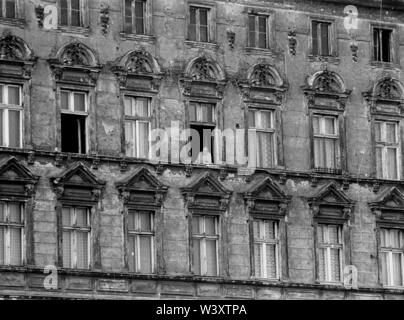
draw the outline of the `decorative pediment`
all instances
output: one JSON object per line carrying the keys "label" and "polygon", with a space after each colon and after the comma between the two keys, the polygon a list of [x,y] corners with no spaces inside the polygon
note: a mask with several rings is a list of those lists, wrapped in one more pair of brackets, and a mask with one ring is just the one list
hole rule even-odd
{"label": "decorative pediment", "polygon": [[404,224],[404,194],[396,187],[392,187],[387,189],[380,193],[380,194],[374,202],[370,202],[369,205],[371,209],[376,215],[379,222],[386,221],[384,222],[393,221],[400,222]]}
{"label": "decorative pediment", "polygon": [[35,186],[39,180],[39,177],[34,175],[24,166],[18,162],[16,158],[11,158],[0,163],[0,195],[24,197],[32,197],[35,192]]}
{"label": "decorative pediment", "polygon": [[184,73],[184,77],[180,81],[183,93],[186,96],[206,96],[212,98],[222,99],[226,84],[225,79],[225,73],[218,63],[211,58],[205,55],[203,55],[192,60],[188,65]]}
{"label": "decorative pediment", "polygon": [[306,85],[302,87],[303,90],[308,99],[309,108],[331,109],[344,110],[346,105],[347,100],[352,91],[347,89],[341,77],[337,74],[328,70],[320,71],[309,77]]}
{"label": "decorative pediment", "polygon": [[122,88],[128,89],[133,88],[138,90],[151,91],[158,91],[161,83],[162,75],[160,67],[155,58],[143,48],[139,48],[126,54],[113,63],[112,64],[112,71],[117,77]]}
{"label": "decorative pediment", "polygon": [[237,81],[242,92],[243,97],[245,102],[261,102],[266,103],[281,104],[284,100],[287,89],[282,78],[275,68],[265,63],[259,63],[251,68],[248,72],[247,81]]}
{"label": "decorative pediment", "polygon": [[57,81],[85,84],[95,86],[97,80],[102,67],[98,62],[98,59],[94,51],[82,43],[77,41],[68,44],[63,47],[57,52],[56,57],[48,60],[54,75]]}
{"label": "decorative pediment", "polygon": [[393,115],[402,115],[404,110],[403,87],[399,81],[389,76],[386,76],[378,81],[373,85],[371,89],[362,94],[369,105],[369,106],[372,113],[384,114]]}
{"label": "decorative pediment", "polygon": [[354,206],[354,202],[341,190],[337,186],[334,182],[331,183],[320,188],[313,197],[309,198],[308,201],[314,217],[317,217],[333,219],[344,219],[346,220],[350,218],[351,212]]}
{"label": "decorative pediment", "polygon": [[140,204],[150,206],[161,206],[164,197],[167,192],[168,187],[161,183],[147,168],[141,167],[134,172],[130,177],[116,184],[116,188],[117,187],[120,193],[121,197],[125,203],[134,204]]}
{"label": "decorative pediment", "polygon": [[286,195],[284,191],[274,182],[270,178],[266,178],[259,181],[252,186],[248,192],[244,193],[244,198],[251,213],[272,214],[281,215],[285,215],[288,204],[292,198]]}
{"label": "decorative pediment", "polygon": [[99,180],[83,163],[79,162],[72,166],[59,176],[51,179],[56,193],[59,199],[75,200],[100,201],[101,193],[105,186],[105,181]]}
{"label": "decorative pediment", "polygon": [[186,199],[189,208],[192,208],[202,210],[220,210],[222,211],[227,209],[232,192],[228,190],[214,177],[210,173],[206,173],[201,176],[193,181],[188,187],[182,188],[182,192]]}
{"label": "decorative pediment", "polygon": [[11,77],[23,78],[27,79],[31,77],[32,70],[37,58],[27,44],[20,38],[11,34],[9,31],[6,31],[0,39],[0,74],[4,74],[4,76]]}

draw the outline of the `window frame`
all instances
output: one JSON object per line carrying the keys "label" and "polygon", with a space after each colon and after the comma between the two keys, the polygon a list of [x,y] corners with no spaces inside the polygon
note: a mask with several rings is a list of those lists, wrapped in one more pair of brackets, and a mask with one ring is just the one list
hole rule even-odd
{"label": "window frame", "polygon": [[[210,0],[206,1],[198,0],[188,0],[187,4],[186,21],[185,35],[186,43],[191,44],[199,44],[204,45],[215,44],[217,39],[216,30],[217,30],[216,23],[216,3]],[[191,40],[189,34],[190,36],[191,16],[191,7],[195,7],[198,9],[207,9],[207,34],[208,38],[206,42],[201,42],[199,37],[197,36],[200,31],[200,24],[198,30],[198,23],[196,26],[196,40]]]}
{"label": "window frame", "polygon": [[[399,41],[398,36],[398,28],[395,24],[377,23],[370,23],[370,44],[371,42],[370,49],[370,64],[381,67],[386,66],[398,66],[400,63],[400,58],[398,52],[398,45]],[[382,29],[391,31],[390,38],[390,61],[386,62],[387,61],[381,61],[377,60],[374,54],[376,45],[374,39],[374,33],[375,29]]]}
{"label": "window frame", "polygon": [[[68,267],[64,265],[63,257],[62,260],[62,264],[63,268],[67,269],[78,270],[90,270],[93,262],[92,259],[92,248],[91,241],[93,232],[92,231],[92,216],[91,218],[92,211],[91,207],[80,206],[66,205],[62,205],[62,216],[65,209],[73,210],[72,221],[73,219],[72,226],[68,227],[61,225],[60,231],[62,235],[62,244],[63,242],[63,234],[68,231],[71,236],[71,242],[75,244],[75,246],[71,246],[70,258],[71,260],[71,266]],[[83,269],[78,269],[77,242],[77,233],[87,234],[87,243],[88,249],[87,251],[88,267]],[[77,216],[76,209],[82,209],[86,210],[87,219],[87,223],[88,227],[77,227]],[[62,247],[62,257],[64,256],[63,245]],[[63,216],[62,219],[63,222]]]}
{"label": "window frame", "polygon": [[[141,272],[140,259],[140,255],[139,238],[142,236],[149,236],[151,241],[151,253],[150,251],[151,259],[151,274],[156,274],[158,267],[157,247],[158,237],[157,225],[158,221],[157,216],[157,212],[155,208],[143,208],[139,206],[133,205],[127,205],[125,212],[125,223],[124,221],[125,229],[125,245],[126,256],[128,260],[127,265],[128,270],[130,273],[141,274],[145,274]],[[133,213],[138,217],[140,212],[148,212],[151,216],[150,218],[152,231],[148,232],[140,230],[133,230],[133,231],[129,229],[129,215]],[[129,246],[129,241],[130,237],[136,237],[137,249],[139,251],[135,251],[136,257],[135,262],[136,260],[135,270],[130,270],[130,266],[129,259],[130,255]]]}
{"label": "window frame", "polygon": [[[309,34],[308,38],[309,44],[308,49],[309,47],[309,58],[324,59],[328,59],[338,57],[338,44],[337,37],[336,20],[319,16],[309,16]],[[313,45],[314,41],[313,36],[313,22],[322,23],[326,23],[330,25],[329,30],[329,55],[322,55],[315,53]]]}
{"label": "window frame", "polygon": [[[0,198],[0,204],[4,204],[6,209],[5,218],[6,220],[2,222],[0,220],[0,228],[4,230],[4,237],[6,237],[4,244],[4,264],[1,264],[0,266],[5,267],[11,267],[9,266],[17,267],[21,267],[26,265],[27,261],[27,253],[26,255],[27,247],[27,237],[26,235],[27,231],[26,204],[24,201],[5,199]],[[10,229],[19,229],[21,234],[21,262],[19,265],[15,265],[11,264]],[[20,205],[21,223],[15,223],[9,221],[9,204],[11,203]]]}
{"label": "window frame", "polygon": [[[265,50],[270,48],[270,14],[268,13],[256,13],[250,12],[247,14],[248,16],[247,33],[248,33],[247,40],[247,48],[260,49]],[[265,24],[266,28],[265,33],[265,39],[266,43],[265,47],[260,47],[259,44],[259,36],[261,32],[259,30],[259,20],[261,17],[265,18]],[[254,33],[255,37],[254,41],[255,45],[251,47],[251,35],[252,31],[250,29],[250,19],[251,15],[255,17],[255,28]]]}
{"label": "window frame", "polygon": [[[8,100],[8,90],[3,90],[7,87],[19,87],[19,95],[20,105],[16,105],[5,103],[0,103],[0,108],[3,112],[3,125],[2,123],[4,133],[2,133],[4,141],[4,148],[9,148],[24,149],[24,132],[25,134],[24,125],[25,120],[23,87],[21,84],[5,83],[0,81],[0,87],[3,87],[2,92],[3,94],[2,101]],[[19,146],[15,147],[10,147],[9,116],[9,111],[18,111],[20,115],[19,119],[20,125],[20,137]]]}
{"label": "window frame", "polygon": [[57,0],[58,16],[58,28],[67,31],[77,31],[89,29],[89,7],[88,0],[80,0],[80,26],[75,26],[71,25],[71,1],[73,0],[66,0],[68,3],[68,24],[66,25],[62,25],[61,22],[62,21],[61,16],[62,11],[61,8],[61,1],[63,0]]}

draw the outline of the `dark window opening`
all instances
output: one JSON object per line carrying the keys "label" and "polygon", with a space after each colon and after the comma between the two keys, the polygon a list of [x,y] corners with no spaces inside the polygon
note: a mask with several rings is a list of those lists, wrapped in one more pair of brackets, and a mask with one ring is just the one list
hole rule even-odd
{"label": "dark window opening", "polygon": [[192,150],[190,155],[193,163],[197,163],[204,164],[214,163],[214,151],[213,147],[214,145],[214,141],[213,132],[215,128],[211,126],[201,125],[197,125],[195,124],[190,126],[192,131],[191,136],[192,146]]}
{"label": "dark window opening", "polygon": [[312,45],[313,55],[324,56],[331,56],[331,34],[330,36],[331,28],[331,23],[328,22],[312,21]]}
{"label": "dark window opening", "polygon": [[62,126],[61,124],[62,146],[62,152],[82,154],[86,154],[86,117],[84,116],[66,114],[62,114],[61,118]]}
{"label": "dark window opening", "polygon": [[386,62],[391,62],[392,60],[391,47],[391,40],[392,30],[382,29],[378,28],[374,28],[374,34],[373,32],[374,40],[374,59],[375,61]]}

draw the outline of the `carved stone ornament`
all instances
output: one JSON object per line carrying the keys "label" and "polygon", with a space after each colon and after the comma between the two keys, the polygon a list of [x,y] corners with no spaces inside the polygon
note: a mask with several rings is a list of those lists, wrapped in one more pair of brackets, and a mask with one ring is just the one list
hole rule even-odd
{"label": "carved stone ornament", "polygon": [[377,86],[376,93],[376,97],[382,99],[399,99],[401,98],[401,94],[400,90],[395,82],[392,78],[386,78]]}
{"label": "carved stone ornament", "polygon": [[102,3],[104,4],[101,4],[100,16],[100,20],[103,34],[105,35],[109,32],[108,31],[110,20],[110,7],[108,4]]}
{"label": "carved stone ornament", "polygon": [[295,56],[296,54],[297,41],[296,36],[296,32],[294,31],[290,31],[288,34],[288,39],[289,51],[290,55]]}
{"label": "carved stone ornament", "polygon": [[153,70],[146,52],[143,48],[132,53],[129,55],[125,68],[128,72],[135,73],[153,73]]}
{"label": "carved stone ornament", "polygon": [[341,91],[338,85],[330,72],[326,70],[321,74],[318,77],[315,82],[313,86],[313,89],[320,92],[329,92],[327,93],[335,92],[339,92]]}
{"label": "carved stone ornament", "polygon": [[356,43],[358,42],[352,42],[350,46],[350,47],[352,54],[352,59],[354,62],[358,62],[359,60],[358,54],[359,48],[358,44]]}
{"label": "carved stone ornament", "polygon": [[0,40],[0,59],[11,60],[24,60],[24,53],[20,47],[16,44],[19,42],[17,38],[9,33],[6,33],[4,37]]}
{"label": "carved stone ornament", "polygon": [[44,12],[44,7],[41,5],[36,5],[35,8],[35,12],[37,20],[38,26],[41,28],[43,28],[44,24],[45,13]]}
{"label": "carved stone ornament", "polygon": [[236,38],[235,32],[231,31],[227,31],[228,42],[229,44],[230,49],[234,49],[235,41],[235,36]]}
{"label": "carved stone ornament", "polygon": [[81,43],[73,43],[68,46],[63,53],[61,57],[61,63],[68,66],[77,66],[75,65],[84,66],[91,66],[91,62],[88,57],[87,54],[86,50]]}
{"label": "carved stone ornament", "polygon": [[213,67],[210,61],[205,57],[202,57],[195,62],[191,71],[191,76],[193,80],[198,80],[196,81],[204,80],[211,81],[215,80],[215,72]]}
{"label": "carved stone ornament", "polygon": [[269,65],[264,64],[260,64],[256,66],[252,75],[251,80],[252,85],[259,86],[271,86],[276,84],[276,82],[272,74],[271,67],[270,69]]}

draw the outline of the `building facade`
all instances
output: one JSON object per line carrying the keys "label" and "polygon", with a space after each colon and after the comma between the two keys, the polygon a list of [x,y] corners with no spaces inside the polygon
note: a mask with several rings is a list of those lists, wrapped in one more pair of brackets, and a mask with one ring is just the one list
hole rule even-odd
{"label": "building facade", "polygon": [[308,1],[116,0],[101,2],[95,0],[23,1],[1,1],[0,16],[0,298],[147,299],[404,299],[404,274],[403,107],[404,6],[395,0],[380,6],[380,1]]}

